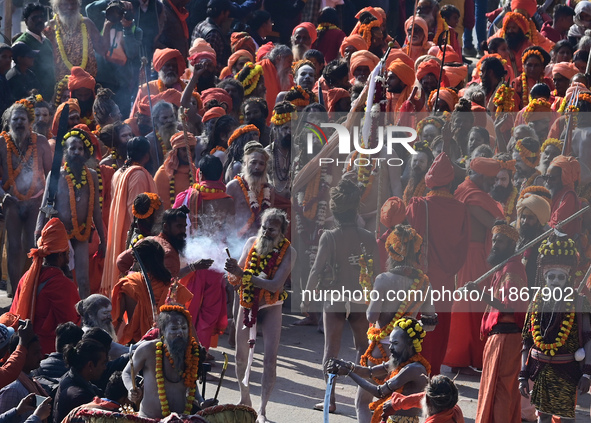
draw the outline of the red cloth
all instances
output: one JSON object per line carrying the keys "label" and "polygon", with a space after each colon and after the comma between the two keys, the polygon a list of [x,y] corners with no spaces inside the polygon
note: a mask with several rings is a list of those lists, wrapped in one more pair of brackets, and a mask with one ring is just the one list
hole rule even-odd
{"label": "red cloth", "polygon": [[232,53],[242,49],[249,51],[253,56],[256,56],[256,46],[253,39],[248,33],[244,32],[235,32],[231,34],[230,41]]}
{"label": "red cloth", "polygon": [[537,4],[536,0],[511,0],[511,11],[521,10],[525,11],[529,14],[529,18],[533,17],[537,10]]}
{"label": "red cloth", "polygon": [[454,177],[454,169],[451,161],[446,153],[442,152],[434,160],[425,177],[425,181],[426,185],[430,190],[438,187],[444,187],[453,181]]}
{"label": "red cloth", "polygon": [[217,106],[206,111],[202,119],[203,123],[205,123],[211,119],[218,118],[225,115],[226,111],[221,107]]}
{"label": "red cloth", "polygon": [[177,208],[186,205],[190,210],[189,218],[190,220],[190,233],[196,232],[198,228],[198,222],[199,210],[201,210],[201,205],[203,201],[207,201],[228,198],[232,198],[230,195],[226,194],[226,187],[223,182],[211,181],[203,181],[199,184],[205,187],[216,190],[223,190],[223,192],[202,192],[192,187],[178,194],[174,203],[173,208]]}
{"label": "red cloth", "polygon": [[22,370],[27,358],[27,348],[19,344],[16,349],[3,364],[0,368],[0,388],[4,387],[15,381],[18,377]]}
{"label": "red cloth", "polygon": [[[211,88],[204,90],[201,94],[201,98],[204,105],[209,101],[213,99],[217,100],[221,103],[225,103],[227,107],[226,108],[226,113],[230,113],[232,110],[232,106],[233,104],[232,99],[228,93],[228,92],[221,88]],[[265,77],[265,83],[267,83],[266,76]]]}
{"label": "red cloth", "polygon": [[[75,310],[75,304],[80,301],[76,284],[65,276],[61,269],[54,267],[43,267],[40,271],[36,288],[37,295],[35,303],[33,329],[39,339],[43,353],[48,354],[55,351],[55,329],[59,324],[72,321],[78,324],[80,321],[80,317]],[[31,268],[23,277],[17,288],[11,308],[11,312],[17,312],[19,305],[23,300],[23,281],[30,277]],[[22,319],[28,318],[21,314]]]}
{"label": "red cloth", "polygon": [[94,93],[96,82],[94,78],[87,72],[82,68],[77,66],[73,66],[71,70],[71,74],[68,83],[68,90],[71,92],[78,89],[83,88],[91,89]]}
{"label": "red cloth", "polygon": [[380,212],[380,222],[385,226],[390,229],[394,228],[397,225],[403,223],[406,218],[406,212],[404,202],[398,197],[390,197],[382,206]]}
{"label": "red cloth", "polygon": [[322,52],[324,55],[326,63],[338,58],[339,49],[342,44],[344,39],[346,38],[346,34],[342,30],[337,28],[329,29],[322,32],[322,36],[317,39],[315,45],[312,47]]}
{"label": "red cloth", "polygon": [[[269,113],[267,119],[267,125],[269,125],[272,112],[275,105],[277,96],[282,90],[275,66],[269,59],[264,59],[259,62],[263,69],[263,74],[266,90],[266,94],[265,98],[269,109]],[[293,86],[293,77],[290,75],[291,86]]]}
{"label": "red cloth", "polygon": [[[562,190],[557,193],[552,199],[551,210],[551,217],[548,223],[549,227],[554,227],[561,221],[569,217],[576,212],[580,210],[581,204],[579,199],[572,187],[565,186]],[[559,228],[560,232],[568,234],[569,237],[573,238],[582,231],[582,221],[580,217]]]}
{"label": "red cloth", "polygon": [[261,46],[260,46],[256,53],[256,58],[257,62],[262,62],[274,47],[274,44],[271,42],[269,42],[265,44]]}
{"label": "red cloth", "polygon": [[[408,410],[414,408],[422,408],[422,400],[425,396],[424,392],[408,395],[407,396],[397,392],[394,392],[390,399],[393,410]],[[463,415],[460,407],[456,404],[453,408],[436,414],[427,418],[424,423],[463,423],[464,421]]]}
{"label": "red cloth", "polygon": [[211,338],[223,333],[228,324],[226,302],[226,294],[224,282],[224,273],[215,270],[207,269],[193,272],[188,278],[184,278],[181,282],[194,295],[188,309],[191,314],[196,331],[198,341],[205,349],[209,350],[211,343]]}
{"label": "red cloth", "polygon": [[448,410],[441,412],[429,417],[425,421],[425,423],[463,423],[465,422],[461,408],[456,404],[454,407]]}
{"label": "red cloth", "polygon": [[501,164],[495,159],[482,157],[478,157],[470,160],[470,168],[475,172],[487,176],[491,177],[495,177],[501,169]]}
{"label": "red cloth", "polygon": [[[433,59],[429,59],[424,61],[420,63],[417,69],[416,76],[416,80],[420,81],[429,74],[433,74],[437,78],[439,78],[441,67],[438,62]],[[445,75],[445,70],[442,74]]]}
{"label": "red cloth", "polygon": [[[406,210],[407,221],[428,243],[427,259],[428,263],[427,274],[433,288],[439,290],[444,288],[454,291],[455,276],[465,263],[468,252],[470,233],[470,217],[466,205],[454,198],[438,196],[429,196],[421,198],[417,197],[412,198]],[[442,351],[446,351],[451,321],[451,315],[449,307],[446,312],[438,311],[439,322],[434,331],[428,332],[424,340],[422,353],[432,366],[432,374],[438,374],[444,358]],[[427,235],[427,220],[425,200],[427,204],[429,217],[429,232]]]}
{"label": "red cloth", "polygon": [[326,97],[327,113],[331,113],[335,112],[335,108],[338,101],[344,98],[350,98],[351,96],[348,90],[341,88],[330,88],[326,93]]}
{"label": "red cloth", "polygon": [[542,27],[540,31],[541,34],[548,39],[553,42],[556,43],[561,40],[566,39],[567,39],[567,33],[561,33],[555,29],[552,25],[552,21],[548,22],[545,22]]}
{"label": "red cloth", "polygon": [[499,289],[503,288],[505,293],[509,293],[511,288],[521,289],[527,287],[527,277],[524,266],[521,261],[521,256],[515,256],[508,261],[502,268],[493,274],[490,286],[493,290],[495,298],[502,302],[507,307],[516,311],[514,313],[502,312],[489,306],[483,317],[481,327],[481,337],[486,338],[490,332],[497,323],[505,323],[509,322],[516,323],[519,328],[523,329],[524,322],[528,305],[528,302],[522,301],[518,298],[514,301],[509,301],[509,295],[503,294],[502,298]]}
{"label": "red cloth", "polygon": [[355,52],[351,55],[350,62],[350,74],[352,78],[357,67],[364,66],[368,66],[371,72],[379,62],[380,59],[374,54],[366,50],[360,50]]}
{"label": "red cloth", "polygon": [[[484,306],[481,302],[459,302],[453,303],[450,333],[446,354],[443,363],[452,367],[466,367],[471,365],[482,369],[482,356],[484,348],[484,342],[480,340],[480,329]],[[492,236],[489,230],[484,242],[470,241],[467,257],[464,264],[457,274],[457,287],[461,287],[469,281],[473,281],[484,274],[490,267],[486,261],[492,244]],[[454,197],[465,205],[479,207],[490,213],[494,218],[503,219],[503,207],[487,193],[479,189],[471,180],[467,179],[456,189]]]}

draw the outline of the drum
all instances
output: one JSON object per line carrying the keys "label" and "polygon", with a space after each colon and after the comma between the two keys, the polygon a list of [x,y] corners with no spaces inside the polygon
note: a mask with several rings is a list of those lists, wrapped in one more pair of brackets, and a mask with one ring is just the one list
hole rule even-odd
{"label": "drum", "polygon": [[197,415],[202,417],[209,423],[255,423],[258,416],[253,408],[243,405],[225,404],[227,405],[220,405],[207,408],[198,412]]}

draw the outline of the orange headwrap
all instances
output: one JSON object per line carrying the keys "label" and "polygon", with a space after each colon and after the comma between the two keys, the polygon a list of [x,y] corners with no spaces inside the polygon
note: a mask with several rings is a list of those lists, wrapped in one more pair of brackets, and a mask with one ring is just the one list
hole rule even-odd
{"label": "orange headwrap", "polygon": [[[182,148],[186,148],[188,146],[195,146],[197,141],[195,137],[191,132],[187,132],[186,140],[183,132],[178,132],[171,137],[170,142],[172,149],[167,156],[163,164],[164,169],[168,176],[171,177],[174,175],[175,170],[177,170],[179,165],[178,155],[178,151]],[[189,160],[192,168],[194,166],[191,159]]]}
{"label": "orange headwrap", "polygon": [[59,120],[62,112],[66,104],[69,104],[69,112],[71,115],[74,110],[80,114],[80,109],[79,104],[77,99],[70,98],[65,102],[60,105],[57,109],[53,119],[52,128],[52,133],[57,136],[57,133],[59,125]]}
{"label": "orange headwrap", "polygon": [[528,18],[532,18],[535,14],[537,10],[537,4],[536,0],[511,0],[511,10],[514,12],[518,10],[525,11],[529,15]]}
{"label": "orange headwrap", "polygon": [[[429,59],[424,61],[420,63],[417,69],[416,80],[420,81],[426,76],[431,73],[438,79],[440,74],[441,66],[437,61],[433,59]],[[445,71],[443,73],[445,76]]]}
{"label": "orange headwrap", "polygon": [[[455,91],[448,88],[442,87],[439,92],[439,99],[447,104],[450,111],[453,111],[455,107],[459,100],[458,96]],[[428,101],[428,105],[430,110],[434,109],[437,91],[433,90],[430,95]]]}
{"label": "orange headwrap", "polygon": [[444,72],[448,79],[450,87],[454,87],[458,86],[461,82],[465,80],[468,74],[468,68],[467,64],[462,66],[444,66]]}
{"label": "orange headwrap", "polygon": [[351,56],[350,63],[350,71],[351,75],[353,75],[357,67],[362,66],[368,66],[371,72],[379,62],[379,58],[374,54],[366,50],[363,50],[354,52]]}
{"label": "orange headwrap", "polygon": [[506,160],[508,161],[502,160],[498,160],[499,163],[501,167],[501,170],[506,170],[510,172],[515,172],[516,170],[515,163],[516,165],[516,160]]}
{"label": "orange headwrap", "polygon": [[189,57],[189,62],[192,66],[196,66],[200,61],[205,60],[209,60],[214,64],[212,65],[217,66],[217,60],[215,52],[201,51],[203,52],[197,52],[193,54]]}
{"label": "orange headwrap", "polygon": [[454,180],[454,169],[451,161],[446,153],[442,152],[435,159],[425,176],[425,183],[428,188],[432,189],[445,186]]}
{"label": "orange headwrap", "polygon": [[238,50],[229,57],[227,66],[223,68],[220,74],[220,79],[224,79],[228,77],[232,76],[232,69],[239,59],[245,57],[247,58],[249,62],[253,62],[254,58],[252,54],[247,50],[241,49],[243,50]]}
{"label": "orange headwrap", "polygon": [[362,14],[366,12],[368,12],[374,17],[378,20],[380,25],[384,22],[384,18],[381,12],[383,12],[385,12],[380,7],[381,13],[380,11],[376,10],[379,8],[375,8],[370,6],[371,7],[366,7],[361,9],[355,16],[355,19],[359,19]]}
{"label": "orange headwrap", "polygon": [[340,47],[340,54],[343,58],[345,54],[345,48],[348,46],[354,46],[358,51],[363,50],[367,50],[368,46],[363,37],[357,34],[354,34],[344,38],[342,43]]}
{"label": "orange headwrap", "polygon": [[180,107],[182,94],[181,92],[173,88],[171,88],[152,96],[152,107],[156,104],[161,101],[165,101],[174,105],[177,107]]}
{"label": "orange headwrap", "polygon": [[317,31],[315,25],[310,22],[302,22],[294,28],[292,32],[292,36],[296,34],[294,33],[300,28],[304,28],[308,33],[311,40],[311,44],[312,44],[316,41],[317,37]]}
{"label": "orange headwrap", "polygon": [[389,68],[391,64],[394,60],[399,59],[411,68],[413,69],[413,75],[414,73],[414,61],[401,49],[391,49],[390,53],[387,58],[386,61],[386,67]]}
{"label": "orange headwrap", "polygon": [[470,167],[474,172],[490,177],[496,177],[499,171],[502,169],[501,166],[497,160],[492,158],[477,157],[470,161]]}
{"label": "orange headwrap", "polygon": [[392,72],[408,87],[412,86],[415,81],[415,76],[413,67],[404,62],[400,59],[394,59],[388,67],[388,71]]}
{"label": "orange headwrap", "polygon": [[208,42],[201,38],[196,38],[193,42],[191,47],[189,51],[189,62],[193,67],[199,62],[204,59],[209,59],[217,67],[217,56],[215,51]]}
{"label": "orange headwrap", "polygon": [[51,218],[44,227],[37,242],[38,248],[31,249],[28,257],[32,258],[32,264],[29,270],[23,277],[20,283],[20,300],[12,306],[10,311],[19,315],[23,319],[29,319],[34,320],[35,301],[37,294],[40,273],[42,268],[43,258],[51,254],[65,252],[69,250],[69,237],[64,225],[58,218]]}
{"label": "orange headwrap", "polygon": [[221,107],[217,106],[219,107],[214,107],[206,111],[202,119],[203,123],[205,123],[211,119],[218,118],[222,116],[226,115],[226,111]]}
{"label": "orange headwrap", "polygon": [[100,161],[102,157],[101,156],[99,140],[86,124],[79,124],[75,126],[74,125],[74,129],[79,129],[86,133],[91,142],[94,147],[94,156]]}
{"label": "orange headwrap", "polygon": [[497,234],[501,234],[505,236],[515,242],[519,241],[519,231],[511,225],[505,223],[503,224],[493,226],[492,231],[493,235]]}
{"label": "orange headwrap", "polygon": [[[405,25],[405,33],[408,33],[409,28],[413,25],[413,19],[414,21],[414,25],[418,26],[423,30],[424,36],[422,48],[427,48],[429,45],[428,36],[429,32],[428,29],[428,25],[423,18],[417,16],[413,17],[412,16],[406,20]],[[409,40],[408,34],[406,38],[408,45],[412,44],[412,40]]]}
{"label": "orange headwrap", "polygon": [[562,184],[566,187],[574,188],[575,183],[580,180],[580,165],[577,159],[571,156],[567,156],[559,155],[552,160],[550,167],[556,166],[562,169],[561,178]]}
{"label": "orange headwrap", "polygon": [[557,63],[553,65],[552,70],[552,77],[558,74],[570,80],[579,72],[578,68],[572,63],[568,62],[560,62],[562,63]]}
{"label": "orange headwrap", "polygon": [[153,67],[156,72],[160,71],[164,64],[171,60],[176,59],[177,63],[179,77],[183,74],[186,68],[185,60],[181,54],[178,50],[169,48],[163,49],[156,49],[153,56]]}
{"label": "orange headwrap", "polygon": [[380,222],[386,227],[391,229],[395,226],[405,221],[406,217],[406,207],[403,201],[398,197],[391,197],[385,202],[381,208],[380,213]]}
{"label": "orange headwrap", "polygon": [[235,32],[231,34],[230,42],[231,44],[231,51],[235,52],[239,50],[244,49],[250,52],[254,58],[256,51],[256,46],[252,38],[247,32]]}
{"label": "orange headwrap", "polygon": [[147,95],[140,100],[139,105],[139,111],[138,109],[139,114],[141,114],[145,116],[151,116],[151,113],[149,100]]}
{"label": "orange headwrap", "polygon": [[505,33],[506,25],[511,21],[517,24],[524,34],[528,33],[530,28],[529,27],[528,20],[522,14],[514,12],[507,12],[503,20],[503,24],[502,31],[503,35]]}
{"label": "orange headwrap", "polygon": [[349,91],[342,88],[330,88],[326,94],[327,104],[327,110],[329,113],[335,111],[335,107],[337,102],[342,99],[351,97]]}
{"label": "orange headwrap", "polygon": [[274,44],[271,42],[269,42],[265,44],[261,46],[260,46],[256,53],[256,58],[257,62],[261,62],[271,51],[274,48]]}
{"label": "orange headwrap", "polygon": [[71,92],[78,89],[82,88],[86,88],[94,92],[96,83],[95,79],[86,71],[80,67],[76,66],[71,68],[71,73],[70,77],[68,81],[68,90]]}
{"label": "orange headwrap", "polygon": [[[445,63],[462,63],[462,59],[460,55],[449,45],[447,45],[445,55]],[[439,46],[435,45],[429,49],[428,54],[437,57],[438,59],[443,60],[443,50]]]}
{"label": "orange headwrap", "polygon": [[224,89],[220,88],[210,88],[205,90],[201,93],[201,97],[204,104],[213,99],[217,100],[221,103],[225,103],[227,107],[226,108],[227,113],[231,113],[233,104],[231,96]]}

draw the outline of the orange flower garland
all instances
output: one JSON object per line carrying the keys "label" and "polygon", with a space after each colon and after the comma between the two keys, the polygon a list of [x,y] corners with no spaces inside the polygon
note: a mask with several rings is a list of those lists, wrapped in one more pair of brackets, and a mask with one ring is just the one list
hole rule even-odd
{"label": "orange flower garland", "polygon": [[534,113],[537,107],[540,106],[549,108],[551,107],[551,103],[546,100],[542,98],[537,98],[539,99],[532,99],[528,104],[525,109],[523,117],[526,122],[529,122],[532,113]]}
{"label": "orange flower garland", "polygon": [[548,138],[542,145],[540,151],[543,152],[548,146],[552,145],[559,149],[561,151],[562,151],[564,143],[560,140],[556,138]]}
{"label": "orange flower garland", "polygon": [[[94,186],[94,181],[91,175],[87,178],[89,187],[89,197],[88,214],[86,220],[86,222],[81,225],[78,224],[74,182],[71,175],[67,174],[65,178],[68,185],[71,217],[72,225],[72,230],[69,234],[69,239],[75,238],[78,241],[83,242],[89,239],[92,229],[92,223],[94,208],[94,201],[95,197]],[[84,166],[83,172],[90,173],[88,168]]]}
{"label": "orange flower garland", "polygon": [[448,198],[454,198],[453,194],[452,194],[448,191],[444,189],[439,189],[437,190],[433,190],[426,194],[428,195],[425,196],[429,197],[436,196]]}
{"label": "orange flower garland", "polygon": [[145,193],[150,199],[150,206],[147,212],[143,214],[138,213],[136,209],[135,210],[135,205],[132,205],[132,213],[135,218],[141,219],[145,219],[151,216],[155,211],[159,209],[162,203],[160,198],[157,194],[153,193]]}
{"label": "orange flower garland", "polygon": [[515,107],[514,98],[514,89],[505,83],[503,83],[497,90],[493,99],[493,103],[497,109],[495,111],[498,118],[499,114],[513,111]]}
{"label": "orange flower garland", "polygon": [[524,164],[531,168],[535,168],[539,164],[540,156],[539,152],[533,152],[526,148],[522,143],[522,138],[515,143],[515,149],[519,154]]}
{"label": "orange flower garland", "polygon": [[[227,142],[228,147],[238,138],[243,135],[250,132],[256,132],[258,137],[259,135],[260,137],[260,132],[258,128],[254,125],[253,124],[249,124],[235,130],[230,137]],[[209,153],[212,154],[214,153]]]}
{"label": "orange flower garland", "polygon": [[34,111],[34,105],[29,100],[25,99],[21,99],[17,101],[16,102],[16,103],[24,105],[26,109],[28,117],[30,122],[33,122],[35,118]]}
{"label": "orange flower garland", "polygon": [[416,186],[412,192],[411,194],[411,191],[410,184],[407,184],[403,194],[403,201],[406,206],[408,206],[409,202],[410,202],[411,198],[418,197],[423,197],[426,190],[426,184],[424,179],[423,178]]}
{"label": "orange flower garland", "polygon": [[508,199],[506,204],[504,206],[504,215],[507,222],[510,223],[512,219],[512,215],[515,208],[515,205],[518,194],[518,192],[517,188],[513,186],[513,189]]}
{"label": "orange flower garland", "polygon": [[373,28],[380,27],[380,23],[377,19],[365,24],[361,24],[359,28],[359,33],[362,37],[368,46],[372,45],[371,44],[372,33],[371,35],[371,33]]}
{"label": "orange flower garland", "polygon": [[[159,78],[157,81],[157,83],[158,89],[160,93],[165,91],[169,89],[164,84]],[[180,78],[178,81],[179,85],[180,83],[181,88],[180,92],[184,91],[186,85]]]}
{"label": "orange flower garland", "polygon": [[260,192],[257,199],[253,202],[251,197],[250,192],[246,187],[242,177],[236,176],[235,178],[238,182],[244,195],[246,200],[249,204],[251,211],[251,215],[247,222],[239,232],[242,236],[255,221],[257,216],[262,210],[267,208],[271,206],[270,197],[270,188],[266,185]]}
{"label": "orange flower garland", "polygon": [[[3,131],[0,135],[6,142],[8,155],[7,156],[7,169],[8,177],[5,184],[4,183],[3,188],[6,192],[12,187],[14,195],[21,201],[26,201],[30,199],[34,192],[36,187],[36,181],[45,178],[39,174],[41,173],[38,164],[37,134],[33,132],[31,133],[30,142],[23,158],[18,148],[12,139],[9,133]],[[24,195],[19,192],[15,182],[22,170],[25,163],[29,162],[32,155],[33,161],[31,166],[33,171],[32,181],[26,194]],[[16,169],[13,169],[13,163],[12,156],[15,155],[21,158],[20,162]]]}

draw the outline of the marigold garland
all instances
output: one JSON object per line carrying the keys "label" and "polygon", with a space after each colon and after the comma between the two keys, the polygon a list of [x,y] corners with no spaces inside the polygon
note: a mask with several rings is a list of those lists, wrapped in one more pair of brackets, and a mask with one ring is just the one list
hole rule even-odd
{"label": "marigold garland", "polygon": [[277,126],[281,126],[295,119],[297,119],[297,112],[290,112],[279,114],[277,114],[274,109],[273,111],[271,121],[271,123]]}
{"label": "marigold garland", "polygon": [[525,121],[525,122],[529,122],[530,116],[531,118],[532,113],[534,113],[537,107],[551,108],[551,103],[543,98],[539,98],[530,100],[525,109],[523,117]]}
{"label": "marigold garland", "polygon": [[58,83],[56,87],[55,93],[54,108],[57,109],[61,103],[61,98],[64,90],[69,88],[68,87],[69,79],[70,75],[65,75]]}
{"label": "marigold garland", "polygon": [[[427,102],[428,108],[429,111],[433,111],[433,110],[435,106],[435,100],[437,96],[437,90],[433,90],[430,94]],[[459,98],[457,92],[450,88],[442,87],[441,86],[440,91],[446,91],[452,95],[454,106],[459,102]],[[439,99],[442,100],[440,95]]]}
{"label": "marigold garland", "polygon": [[102,210],[104,198],[104,194],[103,192],[104,188],[103,184],[102,173],[99,165],[96,170],[99,186],[99,205],[101,209]]}
{"label": "marigold garland", "polygon": [[408,255],[407,246],[411,240],[413,242],[412,249],[415,254],[420,251],[423,239],[413,228],[408,228],[408,233],[404,233],[395,229],[387,238],[385,246],[391,258],[398,262],[403,262]]}
{"label": "marigold garland", "polygon": [[[184,385],[189,389],[183,414],[187,416],[191,414],[196,391],[196,381],[199,364],[199,345],[192,336],[187,346],[185,357],[185,369],[182,375],[184,381]],[[168,354],[163,340],[156,342],[156,367],[155,371],[159,398],[163,417],[170,416],[170,410],[166,394],[164,378],[163,355],[164,350]]]}
{"label": "marigold garland", "polygon": [[[78,224],[75,194],[75,189],[80,189],[83,184],[75,184],[75,180],[66,163],[63,165],[66,168],[67,174],[65,178],[68,185],[72,226],[72,231],[68,234],[69,239],[75,238],[78,241],[83,242],[89,239],[92,229],[92,223],[94,208],[95,191],[94,190],[94,182],[92,176],[87,179],[89,187],[89,197],[88,212],[86,222],[81,225]],[[88,166],[84,166],[82,173],[82,179],[84,179],[89,172]]]}
{"label": "marigold garland", "polygon": [[496,107],[496,115],[497,119],[501,113],[505,113],[513,111],[515,107],[514,98],[515,90],[504,82],[497,90],[493,99],[493,103]]}
{"label": "marigold garland", "polygon": [[[241,83],[244,88],[244,95],[247,96],[251,94],[257,86],[260,78],[263,74],[263,68],[260,64],[255,65],[255,64],[251,62],[247,62],[244,66],[249,68],[250,70],[248,75]],[[238,81],[239,73],[234,76]]]}
{"label": "marigold garland", "polygon": [[[529,90],[527,81],[528,77],[527,77],[525,72],[522,72],[521,76],[520,76],[522,84],[522,90],[521,97],[523,106],[524,105],[528,104],[530,91]],[[541,75],[539,81],[537,82],[542,82],[543,80],[543,75]]]}
{"label": "marigold garland", "polygon": [[408,183],[406,187],[403,194],[403,202],[407,207],[410,202],[411,198],[418,197],[423,197],[426,190],[426,184],[424,178],[414,187],[414,191]]}
{"label": "marigold garland", "polygon": [[529,167],[534,168],[538,165],[540,160],[540,156],[539,152],[533,152],[528,149],[524,146],[521,139],[516,142],[515,146],[515,150],[518,151],[521,158],[524,163]]}
{"label": "marigold garland", "polygon": [[359,30],[358,32],[362,37],[368,46],[371,46],[371,41],[372,35],[371,33],[373,28],[380,27],[380,22],[376,19],[366,24],[362,24],[359,26]]}
{"label": "marigold garland", "polygon": [[321,23],[316,27],[317,33],[320,32],[332,29],[339,29],[338,26],[335,25],[331,23]]}
{"label": "marigold garland", "polygon": [[252,132],[256,132],[258,137],[259,135],[260,137],[260,131],[256,126],[252,124],[248,124],[235,130],[230,137],[227,142],[228,147],[238,138],[247,133]]}
{"label": "marigold garland", "polygon": [[[69,60],[66,53],[61,36],[60,30],[61,24],[58,17],[55,13],[54,18],[57,23],[55,31],[56,40],[61,59],[66,67],[70,70],[75,66]],[[89,52],[89,41],[87,28],[84,22],[84,17],[80,14],[81,23],[82,43],[82,60],[80,65],[78,66],[85,70],[88,62]]]}
{"label": "marigold garland", "polygon": [[[176,199],[176,194],[175,179],[174,175],[170,177],[169,182],[169,190],[171,208],[173,206]],[[194,184],[194,180],[193,173],[191,170],[189,173],[190,185],[188,186],[192,186]]]}
{"label": "marigold garland", "polygon": [[[159,78],[157,81],[157,83],[158,89],[160,93],[165,91],[169,89],[165,85]],[[181,93],[185,88],[186,84],[179,78],[178,81],[181,87]]]}
{"label": "marigold garland", "polygon": [[150,201],[150,206],[147,212],[143,214],[141,214],[135,209],[135,205],[132,205],[132,213],[135,218],[141,219],[145,219],[149,217],[156,211],[160,208],[162,203],[160,197],[154,193],[147,192],[143,194],[145,194],[149,197]]}
{"label": "marigold garland", "polygon": [[161,147],[162,152],[164,157],[167,155],[168,151],[167,147],[166,146],[162,137],[156,129],[155,134],[159,143]]}
{"label": "marigold garland", "polygon": [[429,197],[435,196],[447,198],[454,198],[453,194],[445,189],[437,189],[429,192],[426,196]]}
{"label": "marigold garland", "polygon": [[248,229],[255,221],[257,216],[264,210],[271,207],[271,192],[269,187],[266,183],[260,191],[258,198],[256,198],[254,192],[247,188],[245,182],[241,176],[237,175],[235,178],[238,182],[246,200],[248,201],[251,212],[251,215],[245,225],[240,229],[239,234],[244,235]]}
{"label": "marigold garland", "polygon": [[22,104],[26,109],[28,117],[30,122],[32,122],[35,120],[34,109],[34,105],[29,100],[25,99],[21,99],[17,101],[14,103]]}
{"label": "marigold garland", "polygon": [[192,188],[198,191],[208,193],[221,193],[226,192],[224,191],[226,190],[222,189],[209,188],[207,187],[197,183],[192,185]]}
{"label": "marigold garland", "polygon": [[552,145],[559,149],[561,151],[562,151],[564,143],[560,140],[556,138],[548,138],[542,145],[540,151],[543,152],[548,146]]}
{"label": "marigold garland", "polygon": [[534,344],[540,351],[547,355],[553,356],[557,353],[558,349],[565,345],[574,324],[575,314],[573,303],[567,302],[566,304],[569,309],[569,311],[562,322],[556,338],[553,343],[546,343],[544,337],[541,332],[541,314],[543,313],[538,312],[539,308],[539,300],[540,296],[538,292],[536,296],[530,316],[530,329]]}
{"label": "marigold garland", "polygon": [[[7,179],[2,188],[7,192],[10,188],[19,201],[29,201],[35,190],[37,181],[44,179],[44,176],[39,168],[38,161],[37,138],[37,134],[31,131],[30,142],[24,155],[22,155],[8,132],[1,132],[0,137],[4,137],[7,147]],[[31,155],[33,159],[31,166],[33,173],[30,186],[26,194],[21,194],[18,190],[16,183],[16,179],[20,174],[25,164],[29,162]],[[13,170],[13,154],[20,158],[17,168]]]}
{"label": "marigold garland", "polygon": [[514,185],[511,193],[505,205],[504,206],[504,213],[505,219],[509,224],[512,220],[512,215],[515,208],[516,200],[519,193],[516,187]]}
{"label": "marigold garland", "polygon": [[224,153],[228,150],[227,149],[221,146],[216,146],[215,148],[211,149],[209,153],[210,155],[214,155],[217,151],[220,151]]}

